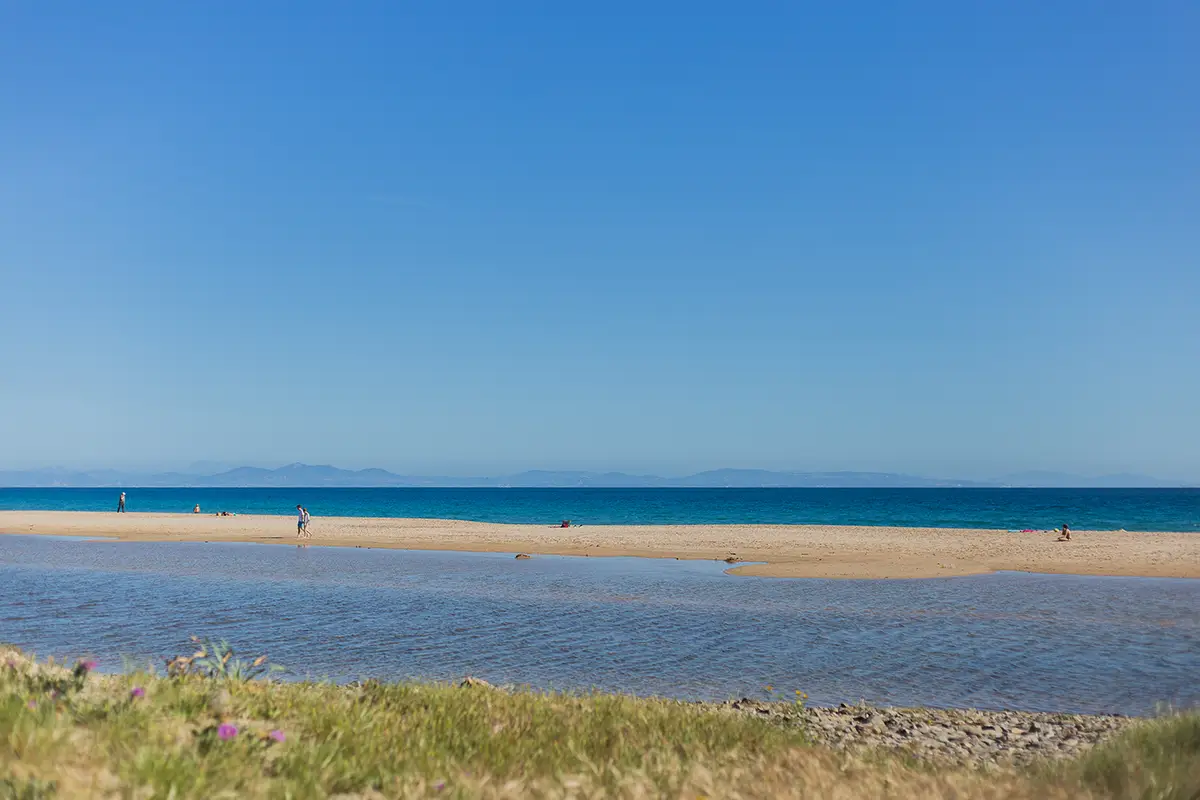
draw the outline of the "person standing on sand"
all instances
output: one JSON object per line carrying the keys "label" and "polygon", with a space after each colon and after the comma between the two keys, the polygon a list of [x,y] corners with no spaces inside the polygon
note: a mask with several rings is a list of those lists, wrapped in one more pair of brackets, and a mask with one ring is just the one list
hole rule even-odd
{"label": "person standing on sand", "polygon": [[298,504],[296,508],[298,512],[297,529],[297,537],[306,536],[308,535],[307,527],[310,519],[310,517],[306,509]]}
{"label": "person standing on sand", "polygon": [[126,497],[126,492],[121,492],[118,503],[117,513],[125,513]]}

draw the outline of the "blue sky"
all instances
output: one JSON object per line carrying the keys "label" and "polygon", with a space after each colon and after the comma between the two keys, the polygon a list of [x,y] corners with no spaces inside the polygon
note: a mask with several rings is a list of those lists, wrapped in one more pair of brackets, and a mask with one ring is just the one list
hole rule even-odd
{"label": "blue sky", "polygon": [[808,469],[880,469],[976,478],[1015,470],[1140,471],[1172,478],[1200,479],[1200,147],[1200,7],[1194,3],[600,3],[206,3],[16,3],[0,7],[0,465],[172,467],[203,459],[268,465],[297,461],[431,473],[492,473],[536,467],[681,472],[720,466]]}

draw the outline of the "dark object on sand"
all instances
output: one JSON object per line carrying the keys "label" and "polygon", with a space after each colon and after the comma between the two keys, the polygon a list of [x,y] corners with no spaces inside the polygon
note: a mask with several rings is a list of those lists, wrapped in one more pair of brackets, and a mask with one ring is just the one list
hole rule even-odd
{"label": "dark object on sand", "polygon": [[524,559],[530,559],[531,557],[529,554],[521,553],[516,554],[515,559],[521,560]]}

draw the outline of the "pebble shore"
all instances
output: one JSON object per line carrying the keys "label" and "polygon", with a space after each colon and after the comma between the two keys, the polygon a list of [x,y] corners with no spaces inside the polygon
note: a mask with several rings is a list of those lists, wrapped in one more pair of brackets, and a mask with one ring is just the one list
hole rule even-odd
{"label": "pebble shore", "polygon": [[[1136,716],[930,708],[897,708],[843,703],[836,707],[813,707],[793,702],[763,701],[744,698],[721,703],[697,702],[698,707],[712,711],[752,715],[776,725],[803,728],[814,742],[837,750],[899,753],[923,761],[942,764],[997,765],[1022,765],[1040,761],[1076,757],[1089,748],[1145,720]],[[483,680],[467,676],[459,686],[509,690],[516,687],[495,687]]]}
{"label": "pebble shore", "polygon": [[1003,764],[1024,764],[1043,759],[1070,758],[1142,720],[1130,717],[1007,711],[989,711],[925,708],[904,709],[842,704],[839,708],[801,707],[791,703],[755,701],[747,698],[715,705],[739,713],[753,714],[779,724],[803,726],[816,742],[838,749],[900,751],[918,759],[944,763]]}

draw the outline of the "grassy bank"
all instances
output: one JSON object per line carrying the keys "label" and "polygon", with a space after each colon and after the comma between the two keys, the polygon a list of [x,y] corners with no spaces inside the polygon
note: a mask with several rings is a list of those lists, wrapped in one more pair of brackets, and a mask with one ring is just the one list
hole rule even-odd
{"label": "grassy bank", "polygon": [[[420,796],[548,797],[571,796],[672,797],[774,797],[1195,798],[1200,792],[1200,716],[1190,715],[1145,724],[1073,761],[1024,769],[935,768],[886,755],[850,756],[811,745],[802,730],[683,703],[605,695],[571,696],[499,691],[485,686],[368,683],[351,686],[240,680],[233,660],[204,671],[211,674],[95,676],[83,665],[68,669],[36,662],[14,651],[0,651],[0,798],[83,797],[397,797]],[[180,672],[195,673],[195,664],[184,664]]]}

